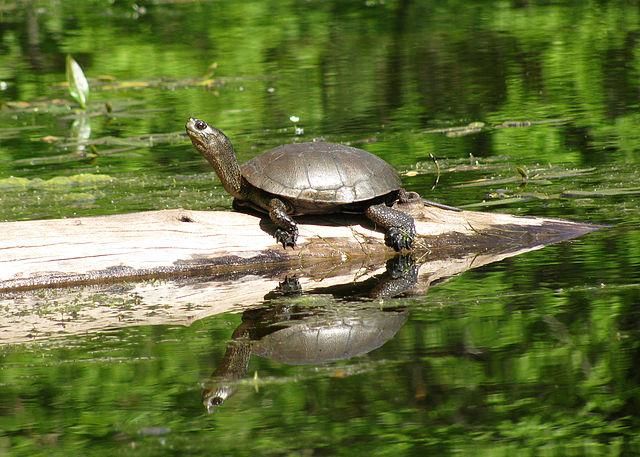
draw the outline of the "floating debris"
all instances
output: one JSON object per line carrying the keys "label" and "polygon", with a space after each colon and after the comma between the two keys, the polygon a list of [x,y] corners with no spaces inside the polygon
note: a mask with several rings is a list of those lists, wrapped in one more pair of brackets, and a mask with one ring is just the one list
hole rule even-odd
{"label": "floating debris", "polygon": [[427,133],[443,133],[448,136],[461,136],[479,132],[483,128],[485,127],[485,123],[481,122],[472,122],[467,125],[463,126],[458,126],[443,128],[432,129],[424,131]]}
{"label": "floating debris", "polygon": [[163,427],[158,426],[154,427],[145,427],[141,429],[140,429],[138,433],[143,436],[160,436],[165,435],[171,433],[171,429],[167,427]]}
{"label": "floating debris", "polygon": [[[523,169],[522,171],[527,177],[526,182],[531,184],[546,185],[553,184],[552,180],[555,179],[579,176],[594,172],[594,168],[569,170],[555,171],[551,171],[547,169],[540,170],[534,174],[528,173]],[[514,176],[503,178],[496,178],[492,177],[473,180],[451,186],[453,188],[460,188],[477,187],[498,185],[512,183],[523,183],[523,175],[518,170],[519,176]]]}
{"label": "floating debris", "polygon": [[448,137],[459,137],[477,133],[484,131],[488,131],[505,128],[510,128],[529,127],[541,125],[559,125],[568,123],[571,119],[548,119],[544,120],[509,120],[501,123],[488,126],[483,122],[477,121],[461,126],[438,128],[426,130],[425,133],[439,133],[444,134]]}
{"label": "floating debris", "polygon": [[304,128],[298,126],[297,124],[300,120],[300,117],[293,115],[292,114],[289,118],[290,121],[294,123],[294,134],[296,135],[300,135],[304,134]]}
{"label": "floating debris", "polygon": [[596,191],[591,191],[571,190],[563,191],[560,195],[560,197],[565,198],[600,198],[623,195],[633,195],[640,194],[640,188],[612,188],[608,189],[604,189]]}

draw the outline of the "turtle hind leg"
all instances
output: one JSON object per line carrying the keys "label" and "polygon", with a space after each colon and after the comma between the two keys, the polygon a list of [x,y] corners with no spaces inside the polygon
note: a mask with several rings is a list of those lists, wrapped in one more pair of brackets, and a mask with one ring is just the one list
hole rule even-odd
{"label": "turtle hind leg", "polygon": [[284,202],[276,198],[274,198],[269,201],[269,216],[272,222],[275,224],[277,228],[274,235],[277,241],[282,244],[285,250],[287,246],[295,247],[298,236],[298,229],[295,222],[287,213],[287,208]]}
{"label": "turtle hind leg", "polygon": [[397,200],[401,203],[407,203],[420,202],[427,206],[431,206],[450,211],[460,212],[463,211],[459,208],[433,201],[422,198],[417,192],[407,191],[402,188],[398,191]]}
{"label": "turtle hind leg", "polygon": [[408,191],[401,187],[398,191],[396,198],[398,202],[404,204],[409,203],[418,202],[423,200],[421,196],[416,192],[412,191]]}
{"label": "turtle hind leg", "polygon": [[365,214],[368,218],[385,229],[385,244],[397,251],[404,249],[411,250],[416,233],[414,220],[411,216],[403,212],[391,208],[384,204],[379,204],[370,206],[366,209]]}

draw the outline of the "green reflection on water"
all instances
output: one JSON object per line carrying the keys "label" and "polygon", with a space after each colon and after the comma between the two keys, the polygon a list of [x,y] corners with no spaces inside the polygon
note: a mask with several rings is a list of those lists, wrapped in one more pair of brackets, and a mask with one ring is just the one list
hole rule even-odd
{"label": "green reflection on water", "polygon": [[[621,285],[585,286],[582,277],[556,279],[551,273],[543,287],[523,280],[524,274],[514,275],[520,268],[537,271],[550,263],[545,255],[515,260],[513,269],[500,265],[482,269],[434,289],[425,299],[393,300],[394,306],[407,306],[411,317],[392,341],[364,356],[320,366],[291,366],[254,356],[249,363],[248,373],[235,392],[213,415],[206,415],[200,401],[200,386],[221,362],[227,339],[240,322],[237,315],[220,315],[200,321],[189,327],[136,327],[93,336],[71,338],[51,343],[2,348],[1,425],[5,442],[18,455],[27,455],[39,449],[68,452],[85,448],[98,455],[116,450],[133,453],[180,452],[208,453],[214,444],[219,454],[280,453],[308,450],[333,453],[405,452],[414,456],[424,452],[467,452],[474,447],[487,453],[505,453],[515,449],[569,455],[589,453],[609,454],[637,448],[637,327],[635,307],[640,288]],[[572,267],[574,251],[565,251]],[[568,266],[551,264],[553,270]]]}
{"label": "green reflection on water", "polygon": [[[246,381],[217,414],[207,416],[202,408],[200,386],[217,366],[240,316],[217,315],[185,328],[147,326],[0,349],[0,454],[127,454],[316,455],[408,455],[441,454],[610,455],[638,453],[638,320],[640,248],[638,194],[617,195],[610,189],[638,187],[638,2],[342,2],[136,2],[27,2],[0,2],[0,114],[0,218],[8,220],[100,214],[183,206],[195,209],[230,208],[230,200],[181,132],[187,116],[199,115],[229,133],[243,161],[276,144],[320,137],[365,147],[405,172],[422,163],[425,173],[404,177],[408,188],[452,204],[476,203],[503,186],[509,194],[533,193],[556,196],[569,191],[610,191],[603,196],[553,197],[499,207],[501,211],[621,224],[605,233],[472,271],[419,297],[392,302],[410,309],[409,321],[388,344],[362,357],[317,368],[288,366],[253,356]],[[65,54],[72,53],[91,80],[89,138],[63,86]],[[515,182],[487,187],[453,186],[481,178],[517,177],[516,166],[525,166],[532,175],[546,169],[596,168],[589,173],[558,175],[545,184]],[[461,137],[429,131],[481,122],[488,127]],[[510,120],[560,121],[524,127],[492,128]],[[110,179],[85,185],[63,184],[88,173]],[[443,173],[432,192],[434,166],[427,154],[437,156]],[[289,116],[296,115],[304,132],[297,136]],[[96,141],[93,150],[80,139]],[[125,140],[125,147],[104,138]]]}

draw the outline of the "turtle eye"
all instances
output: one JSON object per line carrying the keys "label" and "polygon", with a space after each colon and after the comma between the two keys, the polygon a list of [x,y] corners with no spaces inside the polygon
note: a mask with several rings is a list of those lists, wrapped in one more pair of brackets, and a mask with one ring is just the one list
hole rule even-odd
{"label": "turtle eye", "polygon": [[207,127],[207,123],[201,120],[196,120],[194,126],[195,124],[196,129],[201,130],[205,130]]}
{"label": "turtle eye", "polygon": [[220,397],[214,397],[210,402],[212,405],[217,406],[221,405],[223,403],[223,399]]}

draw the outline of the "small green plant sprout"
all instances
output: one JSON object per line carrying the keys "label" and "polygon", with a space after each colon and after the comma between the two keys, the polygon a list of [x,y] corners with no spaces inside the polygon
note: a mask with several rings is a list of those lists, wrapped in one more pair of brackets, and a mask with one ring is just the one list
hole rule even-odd
{"label": "small green plant sprout", "polygon": [[528,181],[529,177],[527,172],[525,168],[517,165],[516,170],[521,177],[523,182],[524,182]]}
{"label": "small green plant sprout", "polygon": [[437,173],[433,184],[431,190],[435,190],[439,182],[440,174],[440,167],[438,162],[435,156],[434,156],[430,151],[429,156],[434,163],[436,168],[436,173]]}
{"label": "small green plant sprout", "polygon": [[85,110],[89,94],[89,84],[80,65],[69,55],[67,55],[66,62],[66,76],[71,97],[76,100],[82,109]]}

